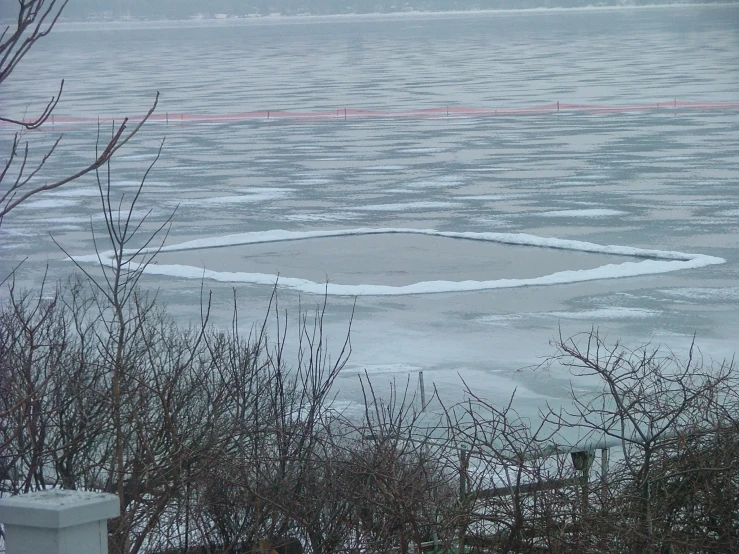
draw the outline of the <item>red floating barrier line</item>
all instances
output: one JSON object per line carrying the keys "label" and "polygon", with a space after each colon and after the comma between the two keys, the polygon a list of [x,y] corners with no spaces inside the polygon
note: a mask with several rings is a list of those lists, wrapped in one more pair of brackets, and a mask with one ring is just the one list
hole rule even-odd
{"label": "red floating barrier line", "polygon": [[[160,113],[151,115],[148,121],[168,124],[191,122],[232,123],[253,120],[321,121],[357,119],[416,119],[506,116],[563,112],[605,113],[636,112],[668,109],[673,110],[739,110],[739,102],[687,101],[672,99],[668,101],[644,104],[623,105],[570,104],[559,102],[534,106],[503,108],[482,108],[458,106],[448,106],[402,110],[379,110],[348,108],[340,108],[328,111],[302,112],[265,110],[224,114]],[[42,126],[47,129],[59,125],[72,126],[76,125],[121,122],[124,118],[60,116],[55,114]],[[144,116],[132,116],[127,119],[132,122],[140,122]],[[14,125],[8,122],[0,122],[0,125]]]}

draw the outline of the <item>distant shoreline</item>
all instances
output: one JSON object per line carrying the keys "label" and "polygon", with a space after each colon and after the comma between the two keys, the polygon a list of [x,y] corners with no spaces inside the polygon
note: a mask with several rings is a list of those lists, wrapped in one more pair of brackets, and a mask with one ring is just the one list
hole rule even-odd
{"label": "distant shoreline", "polygon": [[[617,5],[595,6],[560,7],[506,8],[470,10],[409,11],[321,14],[297,14],[241,15],[237,16],[222,14],[214,16],[162,19],[149,19],[137,16],[105,18],[62,18],[55,26],[56,31],[77,30],[79,26],[96,25],[104,25],[108,27],[139,25],[143,28],[155,26],[174,26],[181,27],[188,22],[194,26],[207,26],[248,24],[307,23],[321,21],[344,20],[379,20],[413,18],[420,16],[435,18],[470,16],[483,14],[524,15],[583,12],[667,9],[739,7],[739,1],[703,3],[685,2],[660,3],[640,5]],[[0,20],[0,26],[13,25],[14,19]]]}

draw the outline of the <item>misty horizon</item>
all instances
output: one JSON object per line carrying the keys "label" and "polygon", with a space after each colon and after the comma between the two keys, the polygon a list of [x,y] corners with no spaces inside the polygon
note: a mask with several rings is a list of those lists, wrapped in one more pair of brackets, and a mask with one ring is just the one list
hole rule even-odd
{"label": "misty horizon", "polygon": [[[325,0],[215,0],[205,3],[198,0],[178,0],[153,4],[145,0],[74,0],[68,4],[63,13],[62,20],[72,21],[128,18],[139,19],[170,19],[287,16],[400,13],[407,12],[450,12],[465,11],[580,8],[593,7],[633,7],[663,5],[693,5],[732,4],[722,0],[477,0]],[[6,19],[11,15],[2,9],[0,19]]]}

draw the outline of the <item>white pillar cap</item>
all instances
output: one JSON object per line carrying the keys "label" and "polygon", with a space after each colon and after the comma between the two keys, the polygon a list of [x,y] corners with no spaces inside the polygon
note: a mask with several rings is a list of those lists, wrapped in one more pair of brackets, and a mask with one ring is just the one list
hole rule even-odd
{"label": "white pillar cap", "polygon": [[120,515],[120,504],[117,496],[112,494],[72,490],[53,489],[4,498],[0,498],[0,524],[56,529],[79,525],[95,521],[106,520]]}

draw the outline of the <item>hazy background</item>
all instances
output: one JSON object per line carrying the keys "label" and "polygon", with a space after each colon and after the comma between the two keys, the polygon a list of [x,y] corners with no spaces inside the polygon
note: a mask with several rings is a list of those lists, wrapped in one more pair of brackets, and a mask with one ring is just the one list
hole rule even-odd
{"label": "hazy background", "polygon": [[[163,1],[141,0],[72,0],[65,9],[63,18],[76,20],[109,18],[184,19],[197,16],[212,17],[223,17],[264,16],[272,14],[297,15],[384,13],[416,11],[456,11],[539,8],[565,8],[589,6],[637,6],[661,4],[705,4],[720,3],[720,0],[680,0],[676,1],[654,0],[407,0],[193,0],[171,0]],[[12,17],[11,0],[4,0],[0,6],[0,17]]]}

